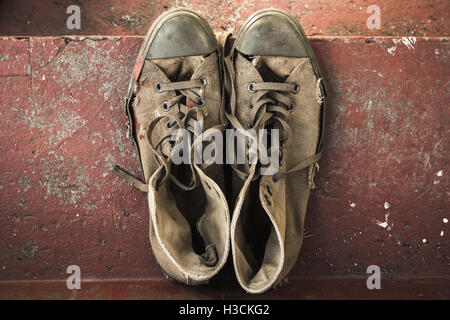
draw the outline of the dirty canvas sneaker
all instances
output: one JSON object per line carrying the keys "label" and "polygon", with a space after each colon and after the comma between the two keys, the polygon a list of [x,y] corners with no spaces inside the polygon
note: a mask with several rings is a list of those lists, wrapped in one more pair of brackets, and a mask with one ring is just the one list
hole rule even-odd
{"label": "dirty canvas sneaker", "polygon": [[[129,120],[130,134],[137,148],[145,181],[137,179],[119,167],[114,170],[140,190],[147,192],[150,215],[149,235],[152,249],[158,263],[167,275],[186,284],[204,284],[219,271],[226,261],[229,250],[229,210],[223,193],[224,175],[223,167],[216,164],[192,163],[192,143],[203,144],[197,140],[212,130],[221,132],[225,129],[222,101],[222,65],[218,43],[207,22],[195,12],[176,8],[161,15],[150,28],[139,53],[130,84],[126,107]],[[178,129],[183,129],[189,135],[181,141]],[[172,161],[175,157],[187,160],[181,163]],[[186,143],[188,149],[178,149]]]}
{"label": "dirty canvas sneaker", "polygon": [[[278,129],[279,140],[274,143],[268,135],[265,145],[258,139],[251,140],[258,144],[258,151],[264,148],[279,159],[278,165],[262,164],[261,159],[243,164],[233,164],[232,197],[235,204],[231,225],[232,252],[236,276],[241,286],[249,293],[261,293],[281,282],[293,267],[299,254],[304,234],[304,222],[308,199],[318,161],[321,156],[321,143],[323,135],[324,113],[324,87],[321,74],[306,36],[297,22],[286,13],[276,10],[263,10],[256,13],[249,18],[238,35],[225,60],[228,78],[227,85],[230,100],[227,115],[232,127],[243,132],[249,129]],[[249,147],[246,154],[250,157]]]}

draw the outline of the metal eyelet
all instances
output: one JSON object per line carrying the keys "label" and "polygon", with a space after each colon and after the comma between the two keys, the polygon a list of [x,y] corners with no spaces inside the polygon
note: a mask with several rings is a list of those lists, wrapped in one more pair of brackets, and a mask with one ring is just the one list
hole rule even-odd
{"label": "metal eyelet", "polygon": [[155,90],[160,93],[164,92],[162,91],[161,88],[162,83],[161,82],[157,82],[155,85]]}
{"label": "metal eyelet", "polygon": [[300,86],[296,83],[294,83],[294,89],[293,93],[295,94],[299,92],[300,88]]}
{"label": "metal eyelet", "polygon": [[202,82],[202,87],[206,87],[207,83],[207,80],[203,78],[198,79]]}
{"label": "metal eyelet", "polygon": [[257,91],[253,90],[255,83],[251,82],[253,83],[249,83],[248,87],[248,91],[252,93],[257,93],[255,92]]}
{"label": "metal eyelet", "polygon": [[295,109],[295,105],[296,104],[292,103],[288,106],[287,110],[290,112],[293,112]]}
{"label": "metal eyelet", "polygon": [[161,105],[162,110],[165,112],[166,112],[170,111],[171,107],[169,105],[167,101],[164,101]]}
{"label": "metal eyelet", "polygon": [[253,110],[253,105],[251,104],[248,106],[249,110]]}
{"label": "metal eyelet", "polygon": [[272,196],[273,192],[272,194],[272,190],[270,186],[268,185],[266,185],[266,189],[269,195]]}
{"label": "metal eyelet", "polygon": [[165,125],[167,129],[170,129],[171,127],[171,125],[169,121],[167,121]]}
{"label": "metal eyelet", "polygon": [[197,103],[195,104],[200,107],[201,107],[205,105],[205,101],[202,97],[201,100]]}
{"label": "metal eyelet", "polygon": [[264,196],[264,197],[268,205],[271,206],[271,204],[272,204],[270,199],[269,196],[265,195]]}

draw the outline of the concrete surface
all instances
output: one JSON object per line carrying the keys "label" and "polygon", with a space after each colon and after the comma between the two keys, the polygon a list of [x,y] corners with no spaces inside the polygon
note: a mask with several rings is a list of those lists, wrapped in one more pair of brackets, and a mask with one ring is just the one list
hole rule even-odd
{"label": "concrete surface", "polygon": [[[450,2],[446,0],[282,0],[239,0],[235,1],[211,0],[106,0],[99,1],[75,0],[17,0],[0,2],[0,28],[2,35],[16,36],[97,35],[145,35],[151,22],[164,11],[173,7],[186,7],[199,11],[208,20],[215,31],[239,29],[249,15],[256,10],[273,7],[289,11],[295,18],[300,19],[307,35],[337,36],[360,35],[407,36],[450,36],[450,30],[448,22],[450,16]],[[81,10],[81,30],[67,30],[66,25],[66,7],[75,4],[79,5]],[[371,5],[378,5],[381,13],[381,29],[369,30],[366,25],[367,18],[371,15],[366,10]]]}
{"label": "concrete surface", "polygon": [[287,285],[271,290],[261,295],[245,295],[235,282],[213,280],[211,284],[206,286],[189,287],[174,281],[159,279],[132,279],[86,280],[82,282],[80,290],[67,290],[65,281],[12,281],[0,282],[0,299],[94,299],[98,300],[111,299],[126,299],[139,300],[143,299],[186,300],[217,300],[230,299],[234,300],[269,299],[295,300],[299,299],[312,300],[322,300],[329,299],[338,300],[351,299],[355,300],[364,299],[382,300],[391,299],[409,299],[413,300],[430,299],[447,299],[450,295],[450,289],[448,283],[439,278],[417,279],[390,279],[382,282],[381,290],[367,290],[364,279],[345,279],[341,278],[329,279],[292,279]]}
{"label": "concrete surface", "polygon": [[[360,19],[350,1],[285,1],[279,6],[302,18],[308,34],[316,33],[312,23],[322,32],[310,38],[328,84],[330,95],[324,154],[316,180],[317,188],[312,192],[306,222],[306,230],[314,236],[305,239],[298,263],[289,276],[291,282],[267,294],[267,298],[389,298],[398,297],[425,298],[449,298],[450,276],[449,223],[450,215],[449,192],[449,27],[439,19],[448,19],[447,2],[415,1],[408,2],[420,16],[399,21],[393,18],[409,12],[401,9],[401,0],[389,14],[393,20],[384,20],[382,31],[367,31],[361,22],[350,29],[346,28]],[[192,289],[165,279],[154,260],[148,239],[148,211],[145,196],[111,173],[112,166],[118,163],[138,174],[138,166],[132,143],[127,137],[123,100],[142,37],[129,37],[124,34],[142,34],[165,5],[161,2],[152,2],[158,9],[147,15],[142,1],[135,0],[129,7],[130,12],[138,12],[148,19],[128,28],[108,24],[106,19],[92,20],[82,32],[104,34],[98,37],[0,37],[0,137],[0,298],[65,298],[152,297],[169,298],[242,297],[243,293],[235,281],[232,268],[229,264],[211,286]],[[203,11],[217,31],[222,25],[241,24],[253,9],[266,6],[266,2],[217,3],[224,13],[215,9],[216,2],[198,1],[189,4]],[[0,35],[61,35],[61,30],[53,29],[30,13],[30,17],[43,28],[6,25],[1,16]],[[73,264],[79,265],[90,290],[71,292],[65,288],[66,267]],[[376,264],[381,267],[386,287],[378,293],[365,289],[366,267]],[[115,9],[121,17],[127,10],[113,1]],[[325,11],[331,6],[339,10],[343,16]],[[428,25],[422,21],[431,15],[435,18]],[[84,5],[96,6],[93,2],[79,1]],[[390,1],[379,1],[386,7]]]}

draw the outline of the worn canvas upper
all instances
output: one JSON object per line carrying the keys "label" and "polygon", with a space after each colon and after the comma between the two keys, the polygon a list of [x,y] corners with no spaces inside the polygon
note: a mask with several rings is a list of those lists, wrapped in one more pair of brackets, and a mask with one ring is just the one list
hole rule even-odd
{"label": "worn canvas upper", "polygon": [[[233,191],[236,201],[231,228],[231,236],[234,261],[237,278],[245,290],[251,293],[263,292],[283,280],[296,262],[303,239],[305,212],[309,196],[314,165],[308,166],[301,170],[282,175],[280,179],[274,180],[272,176],[263,175],[253,181],[261,166],[250,167],[248,179],[243,180],[235,174],[233,178]],[[281,149],[283,155],[279,171],[287,171],[306,159],[313,157],[318,151],[322,122],[322,92],[320,86],[320,80],[314,71],[310,58],[300,58],[276,56],[265,56],[247,57],[237,51],[234,61],[236,103],[235,116],[243,127],[254,122],[256,111],[248,109],[254,94],[248,90],[249,83],[268,82],[295,83],[301,87],[297,93],[286,93],[287,97],[291,100],[295,107],[286,119],[289,127],[289,137]]]}
{"label": "worn canvas upper", "polygon": [[[182,57],[152,60],[145,60],[142,70],[134,89],[135,98],[131,109],[135,130],[135,134],[145,178],[148,185],[148,195],[150,214],[150,238],[154,254],[165,273],[178,280],[190,284],[202,283],[208,280],[219,271],[225,262],[229,246],[229,215],[227,203],[222,192],[223,184],[223,169],[214,164],[208,167],[194,165],[194,173],[185,164],[177,165],[171,164],[171,173],[184,183],[190,181],[194,175],[199,183],[193,190],[182,190],[168,178],[160,185],[160,179],[164,174],[165,169],[157,159],[150,147],[149,140],[157,141],[166,136],[178,126],[167,128],[165,120],[160,122],[149,132],[151,122],[162,115],[178,117],[182,106],[192,111],[193,117],[201,119],[203,123],[203,131],[221,124],[221,82],[219,68],[218,54],[215,52],[207,56]],[[168,111],[161,109],[163,102],[176,98],[177,91],[158,92],[155,87],[156,82],[167,83],[200,78],[206,80],[206,86],[194,89],[205,101],[204,106],[197,106],[188,99],[181,100]],[[171,151],[171,145],[166,143],[162,149],[162,154],[169,155]],[[196,138],[192,134],[192,142]]]}
{"label": "worn canvas upper", "polygon": [[221,165],[193,161],[194,147],[210,147],[215,140],[203,140],[214,132],[220,136],[225,127],[222,86],[222,63],[219,46],[213,32],[206,21],[194,11],[180,8],[165,12],[156,19],[147,34],[139,52],[130,82],[126,106],[131,136],[135,144],[144,177],[142,181],[118,166],[114,167],[115,172],[140,190],[148,193],[149,214],[149,236],[155,258],[165,274],[172,278],[188,284],[204,284],[219,271],[225,263],[229,252],[229,210],[224,194],[224,171]]}
{"label": "worn canvas upper", "polygon": [[[166,127],[166,121],[160,121],[149,134],[149,125],[156,117],[167,114],[176,117],[180,111],[180,106],[184,103],[191,109],[196,108],[192,114],[200,113],[203,124],[203,131],[221,124],[221,84],[218,56],[215,52],[207,56],[198,56],[151,60],[146,60],[135,88],[135,98],[132,108],[132,112],[144,175],[149,187],[149,204],[151,220],[150,231],[150,238],[153,250],[159,264],[168,275],[180,281],[191,284],[202,283],[210,279],[222,266],[225,262],[228,251],[229,227],[229,215],[227,203],[221,189],[223,185],[223,170],[215,164],[205,169],[194,165],[194,174],[199,183],[193,190],[181,190],[168,179],[160,186],[159,181],[165,168],[160,165],[149,146],[148,139],[157,141],[174,129]],[[176,97],[176,91],[158,92],[155,88],[156,82],[168,83],[174,81],[184,81],[200,78],[206,80],[207,85],[194,90],[205,100],[205,106],[197,106],[187,99],[176,104],[168,112],[161,109],[162,103]],[[187,169],[187,165],[172,166],[172,174],[177,175],[181,181],[191,180],[191,171]],[[166,144],[162,154],[170,154],[170,144]],[[196,249],[195,241],[202,242]],[[196,138],[192,135],[192,141]]]}

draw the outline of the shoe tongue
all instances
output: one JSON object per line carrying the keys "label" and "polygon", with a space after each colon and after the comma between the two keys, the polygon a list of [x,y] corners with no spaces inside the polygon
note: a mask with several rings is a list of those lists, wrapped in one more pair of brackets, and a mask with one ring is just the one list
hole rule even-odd
{"label": "shoe tongue", "polygon": [[285,82],[294,69],[304,58],[283,57],[277,56],[255,56],[248,59],[253,63],[253,65],[258,71],[263,79],[268,82]]}
{"label": "shoe tongue", "polygon": [[171,81],[185,81],[190,80],[195,71],[204,60],[204,56],[192,56],[188,57],[181,57],[161,59],[155,59],[151,61],[158,66],[166,75]]}
{"label": "shoe tongue", "polygon": [[[205,56],[191,56],[187,57],[180,57],[161,59],[155,59],[151,61],[160,68],[171,82],[187,81],[191,80],[192,76],[199,67],[205,60]],[[184,96],[180,101],[180,104],[185,105],[188,103],[192,103],[192,101],[188,101]]]}

